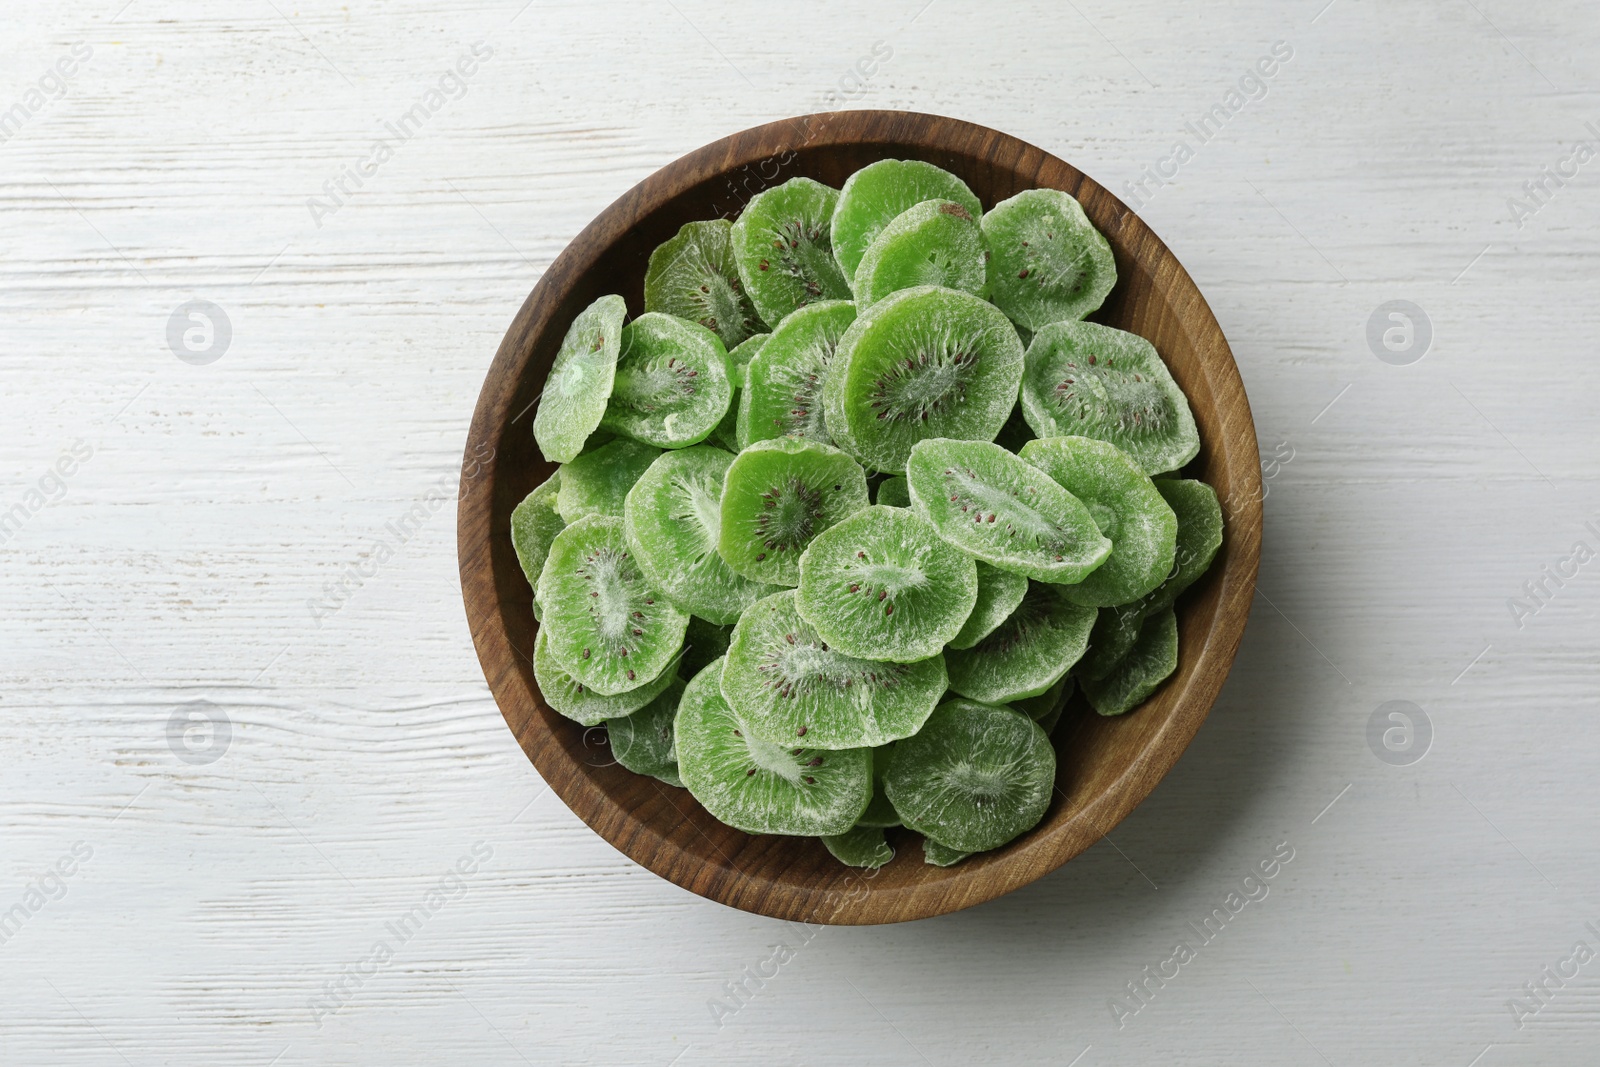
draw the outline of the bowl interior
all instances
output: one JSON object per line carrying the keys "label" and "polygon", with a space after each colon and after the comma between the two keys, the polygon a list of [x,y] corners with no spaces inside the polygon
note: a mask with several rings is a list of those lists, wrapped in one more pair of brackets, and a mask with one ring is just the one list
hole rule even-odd
{"label": "bowl interior", "polygon": [[[808,116],[758,127],[702,148],[660,170],[609,207],[573,241],[534,288],[501,344],[484,386],[469,437],[458,520],[463,592],[481,662],[506,721],[541,774],[578,815],[627,856],[683,887],[731,906],[792,920],[846,924],[898,921],[948,912],[998,896],[1052,870],[1099,839],[1143,799],[1177,759],[1204,719],[1231,665],[1248,614],[1259,554],[1261,482],[1255,433],[1240,377],[1220,329],[1194,284],[1161,241],[1115,197],[1064,162],[1015,138],[972,124],[927,115],[863,111]],[[1154,343],[1190,400],[1200,431],[1203,451],[1184,471],[1213,485],[1224,505],[1225,542],[1210,572],[1179,604],[1180,662],[1176,675],[1142,708],[1119,718],[1103,719],[1075,698],[1057,730],[1057,796],[1039,827],[1007,846],[946,870],[925,865],[913,834],[896,837],[897,859],[877,873],[845,869],[815,840],[745,835],[713,820],[686,792],[629,772],[610,760],[603,728],[584,729],[543,705],[529,661],[536,632],[530,595],[508,537],[511,509],[553,471],[534,446],[532,410],[565,329],[577,313],[602,294],[621,293],[632,315],[642,313],[642,281],[650,252],[689,221],[732,216],[759,191],[800,175],[838,188],[856,169],[883,158],[923,159],[960,175],[987,208],[1021,190],[1046,185],[1074,194],[1114,248],[1120,281],[1094,320],[1139,334]]]}

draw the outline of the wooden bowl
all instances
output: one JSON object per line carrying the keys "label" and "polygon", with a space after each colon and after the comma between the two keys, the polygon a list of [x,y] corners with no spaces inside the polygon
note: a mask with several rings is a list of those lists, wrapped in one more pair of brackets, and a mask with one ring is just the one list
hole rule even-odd
{"label": "wooden bowl", "polygon": [[[606,209],[575,238],[534,287],[501,343],[484,383],[468,438],[458,515],[459,560],[466,613],[485,675],[509,727],[540,774],[575,813],[626,856],[684,888],[736,908],[789,920],[837,924],[888,923],[947,913],[998,897],[1052,871],[1096,842],[1148,795],[1194,737],[1231,668],[1253,599],[1261,531],[1261,481],[1256,436],[1243,384],[1219,325],[1192,280],[1160,239],[1118,199],[1067,163],[1016,138],[966,122],[916,113],[852,111],[799,117],[750,129],[698,149],[654,173]],[[511,510],[554,469],[539,454],[531,432],[532,410],[564,333],[577,312],[604,293],[620,292],[633,315],[642,312],[642,284],[649,253],[687,221],[734,216],[755,192],[802,174],[837,188],[853,171],[882,158],[923,159],[958,174],[987,207],[1030,187],[1054,187],[1075,195],[1114,248],[1120,282],[1094,320],[1137,333],[1154,343],[1190,400],[1204,445],[1186,472],[1213,485],[1223,503],[1226,537],[1213,569],[1179,603],[1180,661],[1176,675],[1144,706],[1120,718],[1102,718],[1075,700],[1058,728],[1057,796],[1040,826],[1003,848],[946,869],[925,865],[915,836],[901,830],[895,860],[877,873],[846,868],[813,839],[748,835],[718,823],[686,792],[632,773],[609,760],[602,728],[585,729],[545,707],[530,666],[535,634],[530,592],[508,537]]]}

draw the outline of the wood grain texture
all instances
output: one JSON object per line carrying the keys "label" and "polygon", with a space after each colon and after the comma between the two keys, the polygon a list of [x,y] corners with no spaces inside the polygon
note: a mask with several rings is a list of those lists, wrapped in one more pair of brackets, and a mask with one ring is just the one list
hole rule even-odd
{"label": "wood grain texture", "polygon": [[[1261,473],[1254,426],[1242,383],[1224,337],[1202,295],[1164,244],[1121,202],[1066,162],[1006,134],[958,120],[914,113],[862,110],[797,116],[731,135],[664,166],[602,212],[554,262],[518,312],[491,366],[469,433],[458,516],[462,586],[467,615],[485,672],[509,726],[543,777],[570,808],[631,859],[686,888],[730,906],[795,922],[860,925],[928,918],[994,899],[1053,870],[1102,838],[1148,795],[1193,738],[1225,681],[1251,608],[1260,553]],[[964,180],[986,209],[1024,189],[1046,187],[1072,193],[1111,244],[1119,267],[1116,287],[1094,320],[1142,335],[1156,346],[1189,399],[1201,434],[1202,452],[1184,472],[1212,484],[1224,504],[1224,543],[1210,574],[1180,605],[1180,663],[1174,677],[1135,713],[1108,720],[1076,699],[1059,729],[1056,794],[1040,826],[1006,846],[947,869],[924,864],[910,834],[897,833],[898,856],[871,875],[840,865],[816,840],[749,835],[718,823],[689,794],[596,757],[595,735],[545,705],[533,676],[531,595],[508,536],[511,510],[554,469],[538,452],[529,428],[552,361],[573,318],[598,297],[620,290],[634,315],[643,313],[642,282],[650,252],[690,221],[736,216],[744,200],[794,177],[807,177],[838,189],[860,167],[887,158],[918,159],[943,167]]]}
{"label": "wood grain texture", "polygon": [[[866,1062],[1474,1067],[1590,1067],[1600,1018],[1600,979],[1587,968],[1519,1028],[1506,1005],[1598,922],[1600,590],[1592,563],[1519,628],[1505,604],[1600,521],[1600,446],[1592,386],[1600,312],[1600,174],[1591,162],[1520,229],[1506,203],[1600,120],[1600,25],[1586,0],[1272,0],[744,4],[397,0],[286,4],[281,0],[10,3],[0,53],[0,109],[8,109],[80,40],[95,54],[0,153],[0,514],[80,437],[95,454],[0,552],[0,915],[80,839],[96,853],[0,952],[0,1064],[88,1067],[497,1064],[853,1067]],[[1247,385],[1269,473],[1258,598],[1229,681],[1183,758],[1111,835],[1053,873],[985,905],[918,923],[814,929],[745,913],[699,898],[627,860],[549,792],[510,733],[487,688],[463,614],[452,507],[442,506],[320,626],[306,608],[439,482],[453,498],[471,413],[497,344],[541,272],[608,203],[693,147],[786,115],[868,106],[951,115],[1013,134],[1075,165],[1120,196],[1279,39],[1296,51],[1268,86],[1139,210],[1206,294]],[[477,40],[495,50],[469,84],[320,228],[305,205]],[[494,858],[334,1014],[316,1020],[307,1007],[480,840]],[[1109,1008],[1283,841],[1297,858],[1121,1027]],[[171,311],[196,296],[222,305],[235,327],[229,353],[205,368],[180,363],[164,341]],[[1406,368],[1380,363],[1364,337],[1373,310],[1397,297],[1422,305],[1436,334],[1428,356]],[[1433,721],[1432,749],[1412,767],[1380,763],[1365,740],[1370,715],[1390,699],[1413,700]],[[203,698],[232,717],[232,743],[213,764],[182,763],[165,742],[171,712]],[[778,944],[796,951],[775,977],[760,977]]]}

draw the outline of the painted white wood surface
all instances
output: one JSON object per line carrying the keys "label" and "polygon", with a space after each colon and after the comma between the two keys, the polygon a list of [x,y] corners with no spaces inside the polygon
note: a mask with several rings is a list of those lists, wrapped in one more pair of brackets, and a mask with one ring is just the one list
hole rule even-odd
{"label": "painted white wood surface", "polygon": [[[1600,132],[1600,25],[1585,0],[1327,0],[816,3],[288,3],[283,0],[114,0],[45,5],[9,0],[0,50],[0,110],[18,104],[0,151],[0,514],[23,507],[0,548],[5,608],[0,614],[0,913],[24,905],[0,951],[0,1062],[7,1064],[1212,1064],[1592,1065],[1600,1038],[1600,961],[1567,963],[1578,941],[1600,950],[1600,789],[1598,564],[1581,567],[1521,626],[1506,603],[1600,527],[1595,385],[1600,161],[1577,169],[1520,228],[1507,201]],[[1206,292],[1236,351],[1272,469],[1261,593],[1233,678],[1189,754],[1113,838],[1039,883],[980,909],[904,927],[808,931],[711,905],[632,866],[545,792],[488,698],[462,618],[450,507],[428,513],[403,546],[386,529],[458,470],[468,417],[497,340],[541,270],[596,212],[659,165],[728,131],[838,103],[950,113],[1032,139],[1121,191],[1282,40],[1294,55],[1142,208]],[[423,126],[330,214],[307,206],[480,41],[480,61]],[[1396,298],[1425,308],[1435,339],[1421,362],[1394,367],[1368,349],[1368,316]],[[1367,720],[1387,700],[1413,701],[1433,724],[1426,758],[1392,767],[1368,748]],[[209,366],[180,362],[165,342],[169,315],[194,298],[223,307],[233,339]],[[232,737],[213,763],[183,762],[168,743],[168,719],[203,700],[223,711]],[[1191,930],[1283,842],[1294,857],[1209,945]],[[1119,1025],[1111,1003],[1186,937],[1197,954]],[[404,943],[389,931],[459,864],[474,868]],[[374,572],[336,613],[316,620],[306,603],[352,564]],[[709,1007],[782,945],[787,962],[735,1013]],[[880,41],[894,53],[864,77],[851,73]],[[376,569],[364,563],[384,537],[398,552]]]}

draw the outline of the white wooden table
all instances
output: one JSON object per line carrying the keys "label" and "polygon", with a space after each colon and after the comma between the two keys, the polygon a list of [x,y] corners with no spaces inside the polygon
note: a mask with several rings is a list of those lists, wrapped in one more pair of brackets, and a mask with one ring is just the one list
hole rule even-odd
{"label": "white wooden table", "polygon": [[[1327,0],[818,3],[780,7],[683,0],[621,4],[117,0],[46,5],[9,0],[0,68],[0,552],[5,608],[0,614],[0,1064],[932,1064],[1593,1065],[1600,1036],[1600,799],[1597,358],[1600,196],[1600,125],[1600,23],[1584,0]],[[1261,593],[1233,678],[1176,771],[1107,841],[1023,892],[937,921],[877,929],[803,929],[712,905],[628,863],[547,793],[489,700],[462,617],[453,531],[454,482],[478,385],[502,332],[539,273],[595,213],[662,163],[737,128],[832,106],[904,107],[976,120],[1041,144],[1133,199],[1194,275],[1229,335],[1249,389],[1271,478]],[[1416,305],[1407,320],[1370,319],[1391,300]]]}

